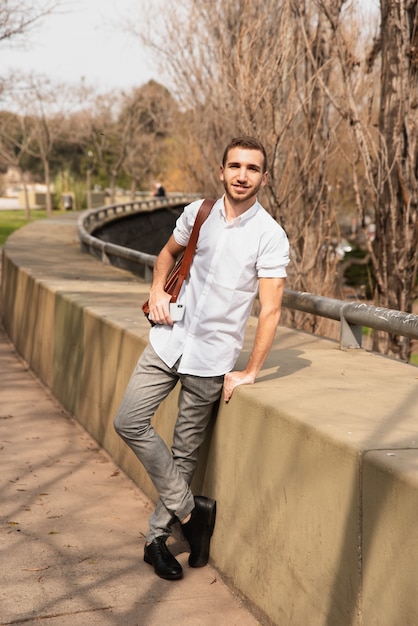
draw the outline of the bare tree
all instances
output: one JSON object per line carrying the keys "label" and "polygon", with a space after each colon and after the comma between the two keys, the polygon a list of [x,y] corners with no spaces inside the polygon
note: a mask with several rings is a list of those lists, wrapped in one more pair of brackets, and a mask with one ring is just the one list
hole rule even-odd
{"label": "bare tree", "polygon": [[[330,190],[333,184],[333,163],[336,151],[335,138],[338,122],[333,114],[332,101],[328,94],[335,79],[333,66],[334,44],[333,34],[322,14],[309,1],[291,2],[291,13],[287,18],[289,37],[296,52],[296,61],[285,74],[287,87],[281,98],[282,105],[287,114],[286,125],[282,126],[276,136],[274,144],[274,166],[270,188],[272,202],[291,237],[293,248],[293,287],[299,290],[334,296],[338,285],[337,265],[339,260],[335,248],[340,236],[335,204],[331,201]],[[329,325],[323,319],[292,312],[294,324],[315,331],[325,332]],[[334,1],[333,10],[337,15],[341,10],[343,1]],[[282,115],[281,108],[273,106],[275,116],[280,119]],[[283,80],[277,78],[279,87]]]}
{"label": "bare tree", "polygon": [[[418,58],[416,54],[418,17],[418,1],[381,0],[381,26],[367,59],[354,65],[347,62],[351,45],[349,35],[340,20],[333,16],[326,1],[317,1],[318,7],[328,21],[335,38],[340,77],[339,90],[334,90],[333,101],[351,142],[351,153],[346,151],[344,156],[350,163],[356,207],[364,230],[369,217],[376,223],[375,239],[365,238],[375,277],[375,303],[384,307],[411,312],[416,288],[418,258],[417,185],[418,150],[418,110],[416,104],[418,100]],[[387,354],[395,355],[407,360],[410,354],[410,340],[375,332],[373,348]],[[367,76],[367,72],[372,73],[377,90],[371,85],[365,103],[359,96],[358,86]]]}
{"label": "bare tree", "polygon": [[1,0],[0,5],[0,42],[14,40],[24,35],[43,18],[52,12],[60,3],[53,0]]}
{"label": "bare tree", "polygon": [[[53,12],[60,4],[59,0],[0,0],[0,46],[5,47],[24,43],[27,35],[32,30],[40,23],[42,19]],[[13,91],[13,80],[0,75],[0,95]]]}
{"label": "bare tree", "polygon": [[[19,148],[26,154],[41,161],[44,174],[44,181],[46,189],[46,209],[48,217],[52,215],[51,161],[54,147],[62,135],[65,120],[75,103],[72,95],[73,91],[70,85],[53,83],[43,75],[24,75],[19,77],[19,81],[15,80],[12,96],[13,110],[17,111],[20,124],[20,135],[22,143]],[[61,94],[58,99],[56,93]]]}
{"label": "bare tree", "polygon": [[[157,31],[151,24],[144,40],[157,52],[166,72],[168,84],[184,110],[188,120],[187,133],[183,132],[179,145],[183,144],[184,164],[194,171],[204,193],[214,193],[219,187],[216,173],[222,148],[231,136],[244,133],[257,135],[268,146],[270,179],[262,201],[271,213],[285,228],[291,240],[292,258],[290,284],[297,289],[335,295],[338,262],[332,242],[339,237],[337,215],[329,198],[330,168],[336,149],[333,134],[338,121],[332,114],[330,97],[323,85],[329,89],[334,79],[333,57],[334,51],[333,33],[326,19],[310,0],[261,0],[234,0],[181,0],[172,6],[167,20],[160,12]],[[303,314],[293,321],[311,330],[317,330],[321,322]],[[336,12],[341,11],[343,0],[334,3]]]}
{"label": "bare tree", "polygon": [[20,118],[16,114],[8,112],[2,112],[0,115],[0,158],[6,165],[16,167],[20,174],[20,181],[24,189],[25,205],[25,215],[26,219],[30,219],[30,208],[26,180],[24,173],[21,166],[22,160],[26,155],[26,151],[31,139],[29,135],[24,134]]}
{"label": "bare tree", "polygon": [[[418,260],[417,170],[418,166],[418,54],[418,1],[397,1],[381,0],[381,70],[380,97],[378,170],[385,175],[374,178],[379,191],[375,207],[376,223],[376,237],[371,249],[376,279],[376,303],[384,306],[411,312],[416,285]],[[410,342],[403,338],[389,337],[383,351],[392,354],[398,354],[405,359],[409,358]]]}
{"label": "bare tree", "polygon": [[143,86],[134,90],[125,97],[119,119],[121,124],[128,127],[126,151],[126,157],[123,167],[132,180],[131,195],[133,200],[138,185],[145,184],[149,185],[151,178],[159,178],[165,165],[165,156],[167,152],[167,140],[173,126],[173,115],[176,110],[176,104],[167,89],[154,81],[150,81]]}
{"label": "bare tree", "polygon": [[121,171],[126,158],[127,143],[129,139],[129,126],[119,122],[118,120],[124,96],[121,93],[116,96],[111,93],[98,95],[94,102],[93,107],[90,111],[89,123],[90,127],[89,136],[89,142],[92,146],[92,151],[99,167],[102,167],[109,179],[110,197],[111,203],[115,203],[116,187],[116,181],[118,176]]}
{"label": "bare tree", "polygon": [[[7,46],[16,43],[22,43],[29,32],[39,24],[41,20],[50,14],[61,4],[58,0],[0,0],[0,45]],[[31,133],[22,128],[22,119],[13,118],[13,122],[19,121],[20,133],[16,128],[16,124],[1,125],[1,153],[6,162],[14,165],[20,169],[21,161],[26,153],[30,142],[29,138]],[[14,91],[16,84],[14,77],[9,75],[8,77],[0,76],[0,91],[3,95],[7,89],[9,103],[14,98]],[[26,219],[30,218],[29,200],[24,176],[22,171],[21,175],[25,193],[25,201]]]}
{"label": "bare tree", "polygon": [[63,119],[61,138],[65,146],[69,146],[72,153],[78,155],[83,154],[80,164],[80,173],[85,174],[86,180],[86,186],[87,208],[92,209],[92,178],[98,166],[98,156],[95,150],[95,145],[92,139],[93,130],[93,126],[95,118],[95,103],[98,96],[97,91],[83,80],[80,85],[72,87],[72,95],[76,104],[75,108]]}

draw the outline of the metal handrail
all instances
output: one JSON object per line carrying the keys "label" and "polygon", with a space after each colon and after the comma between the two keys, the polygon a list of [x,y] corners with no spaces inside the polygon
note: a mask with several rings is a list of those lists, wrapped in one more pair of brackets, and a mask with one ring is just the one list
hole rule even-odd
{"label": "metal handrail", "polygon": [[119,203],[88,210],[81,215],[77,222],[77,229],[83,251],[92,252],[99,252],[103,262],[112,264],[112,257],[121,258],[144,267],[144,280],[150,282],[156,256],[145,253],[101,240],[93,235],[94,231],[113,221],[117,220],[127,215],[132,215],[180,205],[185,205],[200,197],[195,194],[172,194],[165,197],[157,197],[144,200]]}
{"label": "metal handrail", "polygon": [[[283,303],[285,307],[339,321],[340,325],[340,348],[362,348],[362,327],[367,327],[418,340],[418,316],[404,312],[361,303],[344,301],[293,290],[286,288],[284,292]],[[186,204],[197,198],[196,194],[182,194],[125,203],[119,203],[90,210],[82,214],[78,220],[77,227],[82,249],[86,251],[100,251],[102,261],[112,264],[112,257],[121,258],[144,267],[144,280],[150,282],[152,275],[152,270],[157,256],[148,254],[98,239],[92,233],[103,225],[126,215]]]}
{"label": "metal handrail", "polygon": [[308,293],[285,289],[283,300],[283,305],[289,308],[340,321],[340,348],[361,348],[362,342],[362,326],[411,338],[418,339],[418,315],[356,302],[347,302],[340,300],[318,296]]}

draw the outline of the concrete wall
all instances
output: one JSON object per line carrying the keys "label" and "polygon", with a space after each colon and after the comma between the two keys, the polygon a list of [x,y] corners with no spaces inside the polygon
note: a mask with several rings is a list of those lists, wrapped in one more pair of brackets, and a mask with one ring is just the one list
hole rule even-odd
{"label": "concrete wall", "polygon": [[[418,369],[361,350],[342,352],[335,343],[280,327],[273,349],[255,385],[239,388],[228,405],[222,404],[202,453],[193,489],[217,499],[218,515],[211,551],[212,561],[227,582],[252,603],[262,623],[290,626],[416,626],[418,619],[417,583],[418,517]],[[10,237],[4,249],[2,287],[4,325],[16,347],[65,408],[71,411],[148,495],[155,498],[155,492],[139,463],[113,431],[112,420],[132,370],[147,340],[149,327],[140,310],[148,288],[126,272],[102,264],[96,259],[80,252],[76,236],[75,215],[30,224]],[[176,412],[176,391],[160,408],[154,422],[169,443]],[[253,339],[256,322],[253,318],[248,324],[246,345],[240,361],[245,362]]]}
{"label": "concrete wall", "polygon": [[[46,204],[46,193],[29,189],[27,193],[29,206],[33,208],[36,207],[41,208],[45,208]],[[26,192],[22,191],[18,193],[19,206],[24,207],[26,204],[26,200],[25,193]]]}

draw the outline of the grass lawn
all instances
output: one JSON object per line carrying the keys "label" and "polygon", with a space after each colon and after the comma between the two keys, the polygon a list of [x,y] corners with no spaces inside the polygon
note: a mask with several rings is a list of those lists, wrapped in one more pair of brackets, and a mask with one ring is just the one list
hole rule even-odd
{"label": "grass lawn", "polygon": [[[33,221],[46,218],[46,210],[31,210],[30,215],[30,221],[26,220],[25,215],[25,210],[0,210],[0,247],[4,244],[9,235],[13,233],[16,230]],[[63,212],[59,211],[54,211],[54,215]]]}

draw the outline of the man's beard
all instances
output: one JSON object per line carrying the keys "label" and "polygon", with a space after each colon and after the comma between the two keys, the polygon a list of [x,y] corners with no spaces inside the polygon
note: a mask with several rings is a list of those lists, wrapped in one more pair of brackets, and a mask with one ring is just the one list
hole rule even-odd
{"label": "man's beard", "polygon": [[252,198],[257,196],[258,192],[261,187],[261,183],[256,187],[252,187],[247,189],[247,193],[240,193],[236,192],[232,184],[225,181],[223,183],[226,195],[234,201],[238,201],[241,202],[246,201]]}

